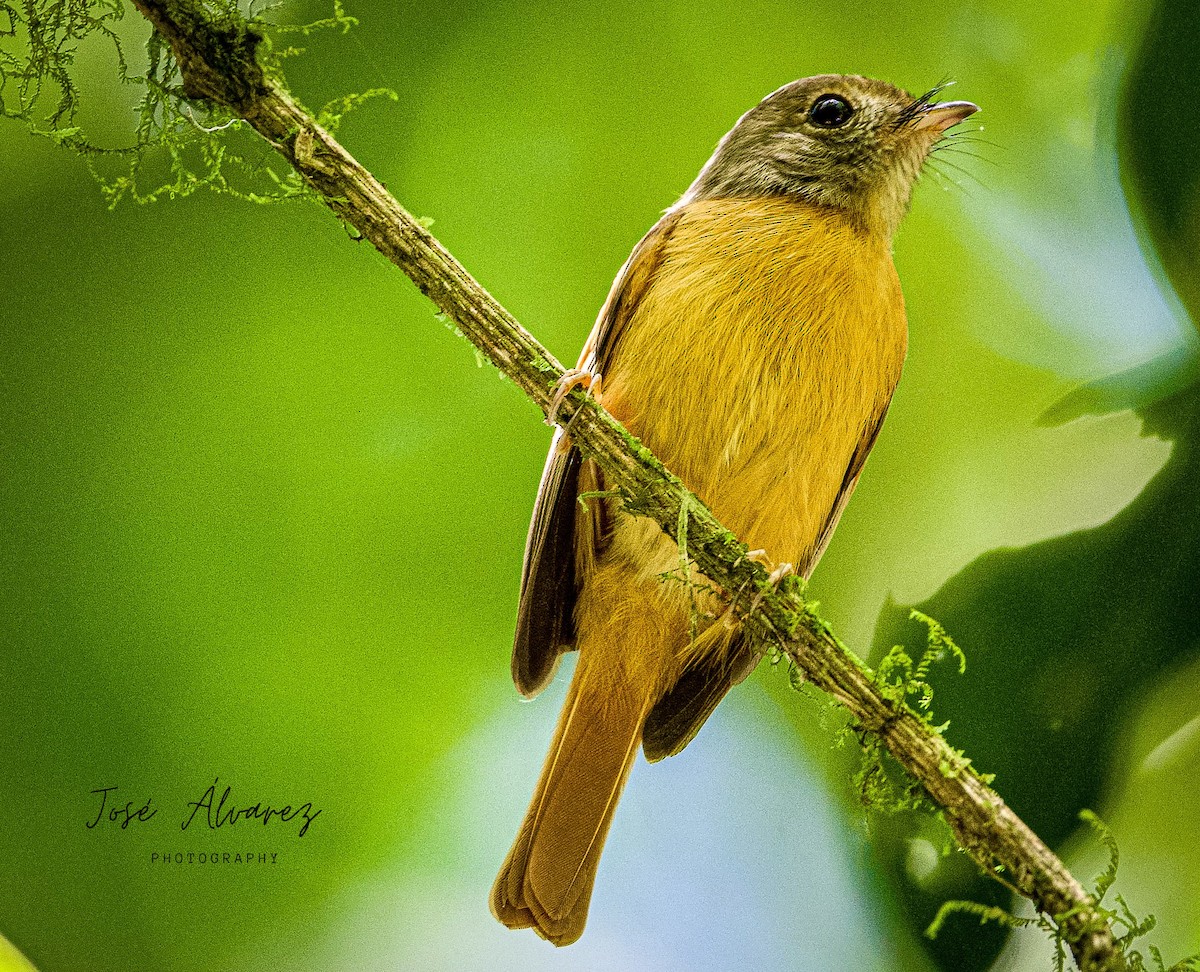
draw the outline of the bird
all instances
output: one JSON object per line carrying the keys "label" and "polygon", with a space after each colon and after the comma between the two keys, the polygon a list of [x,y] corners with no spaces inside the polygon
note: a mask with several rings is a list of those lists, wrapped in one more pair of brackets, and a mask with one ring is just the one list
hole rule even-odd
{"label": "bird", "polygon": [[[968,101],[938,101],[944,83],[917,97],[879,79],[829,74],[796,80],[767,95],[727,132],[688,189],[637,244],[616,277],[578,362],[559,392],[582,384],[769,566],[808,578],[829,541],[885,419],[907,352],[907,322],[891,245],[925,161],[944,134],[979,109]],[[724,695],[752,671],[761,656],[717,591],[681,568],[679,546],[652,520],[630,514],[606,491],[605,476],[558,426],[543,473],[525,550],[511,670],[518,692],[532,698],[551,680],[564,651],[578,650],[578,658],[540,781],[489,898],[494,917],[510,928],[529,928],[559,947],[575,942],[584,930],[601,851],[639,746],[650,763],[678,753],[691,741]]]}

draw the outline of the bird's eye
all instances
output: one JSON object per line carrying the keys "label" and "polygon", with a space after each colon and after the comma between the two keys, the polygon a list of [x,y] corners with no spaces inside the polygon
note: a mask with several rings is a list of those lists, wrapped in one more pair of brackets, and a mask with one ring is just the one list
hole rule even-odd
{"label": "bird's eye", "polygon": [[809,113],[809,119],[815,124],[821,127],[830,128],[838,127],[846,123],[853,114],[853,108],[846,100],[836,95],[828,94],[818,97],[811,107]]}

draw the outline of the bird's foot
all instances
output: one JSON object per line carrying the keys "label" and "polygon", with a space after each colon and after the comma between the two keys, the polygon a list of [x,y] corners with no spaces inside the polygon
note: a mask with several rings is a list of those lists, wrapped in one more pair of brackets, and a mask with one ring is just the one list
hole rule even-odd
{"label": "bird's foot", "polygon": [[[573,368],[564,372],[559,382],[547,413],[546,425],[559,425],[559,414],[566,398],[575,388],[583,386],[586,390],[586,396],[594,399],[599,403],[602,386],[602,375],[583,368]],[[577,417],[577,413],[562,427],[564,432],[568,434],[571,425]]]}
{"label": "bird's foot", "polygon": [[771,584],[776,584],[785,576],[795,573],[794,565],[786,562],[776,565],[767,555],[765,550],[761,549],[749,550],[743,557],[761,565],[769,571]]}
{"label": "bird's foot", "polygon": [[[795,569],[793,563],[785,562],[777,565],[766,555],[765,550],[759,550],[747,551],[746,558],[762,565],[769,571],[768,582],[772,588],[777,589],[780,581],[786,576],[795,574]],[[747,613],[753,613],[759,605],[764,594],[761,589],[755,596]]]}

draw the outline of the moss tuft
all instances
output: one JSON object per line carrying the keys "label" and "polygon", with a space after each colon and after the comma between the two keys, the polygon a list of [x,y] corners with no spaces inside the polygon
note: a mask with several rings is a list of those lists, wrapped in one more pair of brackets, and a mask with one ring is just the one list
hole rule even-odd
{"label": "moss tuft", "polygon": [[[235,0],[171,0],[167,8],[183,27],[197,26],[192,32],[201,53],[217,70],[199,70],[195,58],[185,78],[171,46],[156,29],[146,40],[147,69],[143,75],[131,75],[116,24],[126,16],[123,0],[31,0],[22,4],[0,0],[0,116],[23,121],[31,132],[81,154],[111,208],[126,200],[149,204],[163,197],[178,198],[205,189],[260,203],[314,197],[297,174],[240,119],[213,99],[244,106],[265,89],[268,79],[279,79],[282,60],[300,53],[298,48],[276,46],[273,37],[336,28],[347,30],[356,23],[335,0],[332,15],[306,25],[272,25],[250,6],[244,14]],[[75,80],[75,55],[84,38],[99,35],[111,45],[120,82],[140,90],[133,128],[125,144],[103,144],[92,139],[79,121],[84,97]],[[372,98],[395,96],[384,88],[338,98],[322,108],[322,123],[336,128],[345,114]]]}

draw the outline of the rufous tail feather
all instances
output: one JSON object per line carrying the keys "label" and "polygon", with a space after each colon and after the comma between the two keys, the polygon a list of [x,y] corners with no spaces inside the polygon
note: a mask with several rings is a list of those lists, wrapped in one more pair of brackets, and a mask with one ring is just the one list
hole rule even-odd
{"label": "rufous tail feather", "polygon": [[647,708],[647,700],[615,689],[610,679],[594,679],[582,657],[570,688],[547,759],[529,809],[492,889],[491,908],[496,917],[510,928],[532,927],[538,934],[559,946],[575,942],[583,932],[598,863],[617,802],[636,756]]}

